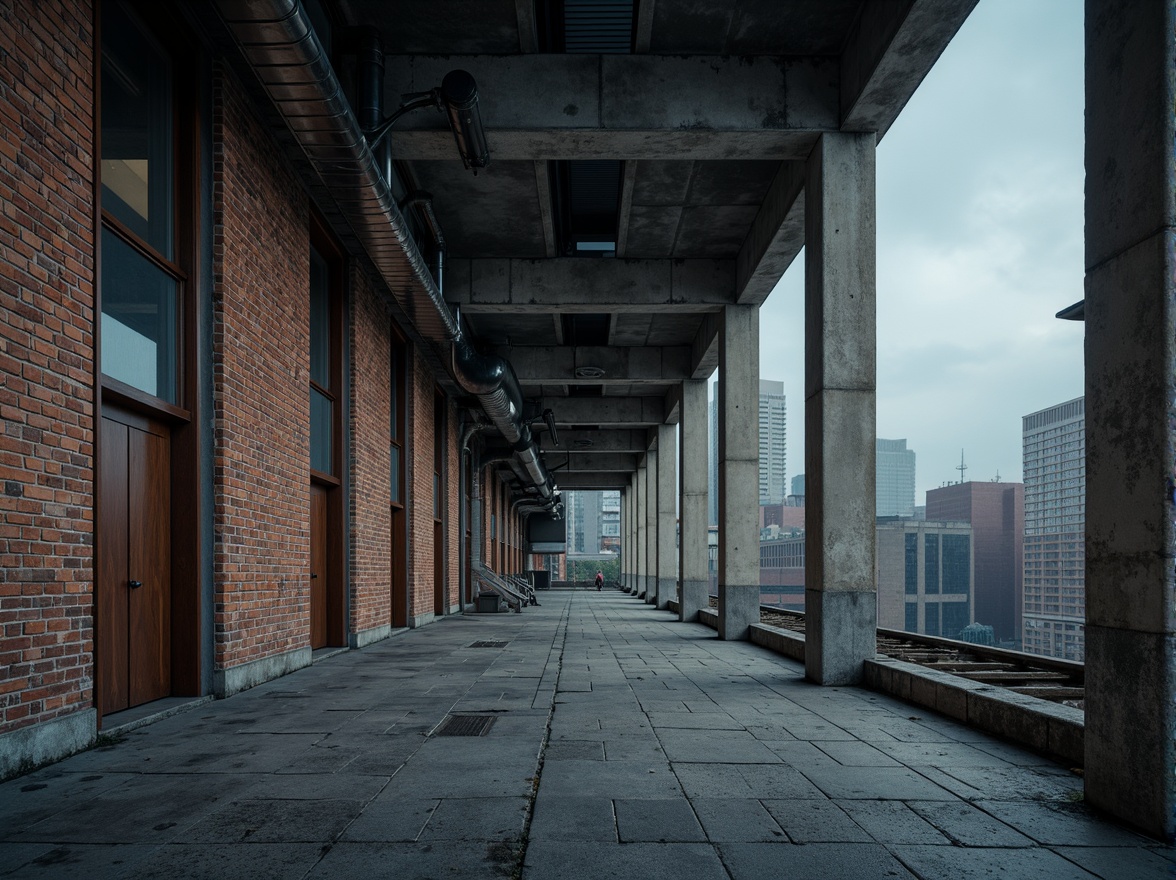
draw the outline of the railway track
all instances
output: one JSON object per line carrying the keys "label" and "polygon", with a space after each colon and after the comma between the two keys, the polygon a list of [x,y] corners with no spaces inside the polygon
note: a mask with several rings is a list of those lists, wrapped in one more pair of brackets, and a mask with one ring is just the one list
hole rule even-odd
{"label": "railway track", "polygon": [[[1084,709],[1084,664],[1033,655],[1007,649],[985,646],[944,638],[919,635],[896,630],[878,629],[877,634],[877,652],[889,657],[1041,699]],[[764,624],[803,633],[805,625],[803,613],[761,605],[760,621]]]}

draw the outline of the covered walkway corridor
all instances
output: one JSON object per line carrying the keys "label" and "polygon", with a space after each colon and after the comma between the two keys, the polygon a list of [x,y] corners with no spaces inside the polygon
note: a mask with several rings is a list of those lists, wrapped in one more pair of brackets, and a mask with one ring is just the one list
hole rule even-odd
{"label": "covered walkway corridor", "polygon": [[[722,640],[702,624],[681,622],[624,593],[553,591],[523,614],[460,615],[321,662],[226,700],[196,705],[181,715],[109,737],[99,747],[0,786],[0,866],[10,877],[445,877],[616,878],[939,877],[1161,878],[1176,872],[1176,851],[1094,816],[1082,803],[1082,780],[1067,768],[910,705],[854,687],[821,687],[805,680],[803,666],[744,641]],[[444,735],[447,722],[470,732],[488,724],[481,736]]]}

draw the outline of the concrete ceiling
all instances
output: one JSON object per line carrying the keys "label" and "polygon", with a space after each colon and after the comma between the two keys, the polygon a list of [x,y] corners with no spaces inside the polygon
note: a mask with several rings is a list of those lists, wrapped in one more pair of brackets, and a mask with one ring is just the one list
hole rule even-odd
{"label": "concrete ceiling", "polygon": [[[452,68],[468,69],[477,79],[492,163],[476,176],[462,168],[443,115],[422,110],[405,117],[389,135],[393,155],[414,186],[429,191],[448,246],[445,299],[460,303],[468,329],[480,345],[512,361],[525,393],[538,408],[550,407],[564,430],[560,447],[579,441],[569,467],[578,485],[612,486],[633,468],[655,425],[676,418],[676,387],[685,378],[704,378],[715,368],[718,315],[726,303],[761,303],[803,244],[803,160],[823,131],[886,131],[977,0],[642,0],[633,7],[630,54],[548,52],[563,0],[337,0],[337,26],[375,26],[384,38],[386,113],[396,108],[401,94],[431,89]],[[577,256],[577,201],[585,192],[566,183],[572,164],[591,160],[617,201],[607,234],[616,256]],[[604,374],[576,377],[583,366],[602,369]],[[607,451],[592,468],[593,448]],[[549,467],[564,459],[549,452]]]}

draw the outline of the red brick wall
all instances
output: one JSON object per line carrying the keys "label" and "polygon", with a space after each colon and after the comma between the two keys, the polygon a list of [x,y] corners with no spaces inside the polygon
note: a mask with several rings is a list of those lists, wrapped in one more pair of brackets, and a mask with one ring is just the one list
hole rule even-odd
{"label": "red brick wall", "polygon": [[309,243],[307,199],[272,138],[259,123],[233,74],[221,71],[214,79],[214,389],[214,515],[215,647],[217,668],[227,668],[308,645],[309,632]]}
{"label": "red brick wall", "polygon": [[350,565],[350,620],[352,633],[389,624],[391,611],[390,584],[391,560],[390,497],[390,450],[391,397],[389,392],[390,350],[389,318],[383,305],[365,274],[357,270],[352,272],[352,289],[350,329],[351,369],[350,481],[351,529],[349,539]]}
{"label": "red brick wall", "polygon": [[460,593],[461,573],[460,564],[460,544],[461,540],[460,523],[460,434],[459,417],[456,405],[451,400],[448,402],[446,455],[447,459],[446,536],[448,557],[447,606],[451,608],[461,603]]}
{"label": "red brick wall", "polygon": [[18,0],[0,4],[0,418],[0,719],[0,733],[51,719],[92,705],[93,495],[93,397],[94,247],[93,218],[93,29],[89,3],[47,0]]}
{"label": "red brick wall", "polygon": [[413,345],[406,359],[409,363],[407,426],[406,432],[409,437],[407,480],[410,492],[407,508],[409,556],[408,586],[410,614],[414,617],[432,613],[434,609],[433,526],[433,481],[434,381],[430,368]]}

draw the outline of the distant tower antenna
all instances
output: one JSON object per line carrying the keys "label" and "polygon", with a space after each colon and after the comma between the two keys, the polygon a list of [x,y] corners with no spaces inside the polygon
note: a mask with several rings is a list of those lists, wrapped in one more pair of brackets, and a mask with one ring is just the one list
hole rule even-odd
{"label": "distant tower antenna", "polygon": [[996,473],[996,475],[993,480],[994,483],[1000,483],[1001,481],[1000,475],[999,472],[999,468]]}
{"label": "distant tower antenna", "polygon": [[965,475],[967,468],[964,458],[964,451],[965,450],[961,449],[961,464],[954,469],[961,471],[961,485],[965,480]]}

